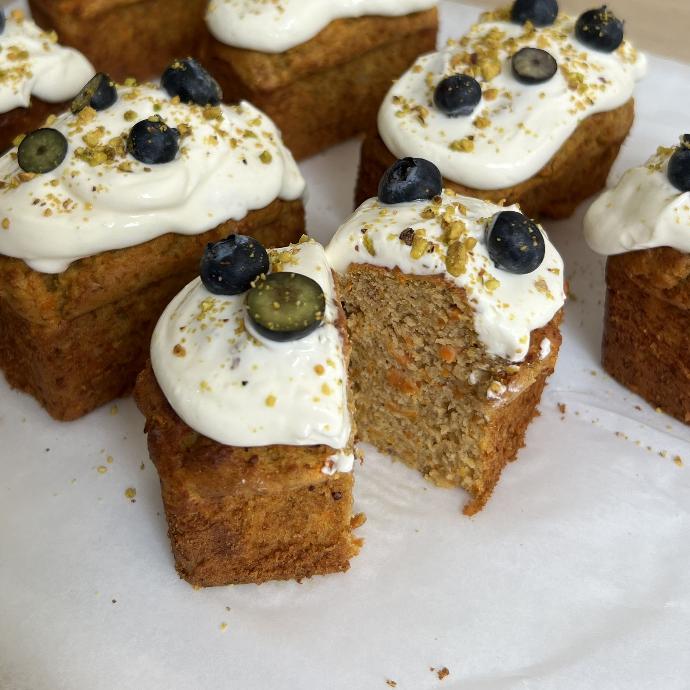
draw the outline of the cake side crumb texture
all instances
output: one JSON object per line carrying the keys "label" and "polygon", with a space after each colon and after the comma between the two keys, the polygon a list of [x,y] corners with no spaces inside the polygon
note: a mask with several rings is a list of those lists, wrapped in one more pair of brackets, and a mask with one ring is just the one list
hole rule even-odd
{"label": "cake side crumb texture", "polygon": [[[473,496],[464,513],[471,515],[481,509],[489,498],[505,466],[523,445],[526,428],[534,416],[546,380],[554,369],[560,345],[560,312],[543,328],[533,331],[528,355],[520,367],[487,355],[474,330],[474,318],[463,290],[451,286],[440,276],[415,276],[366,265],[352,265],[339,282],[352,341],[350,374],[354,390],[357,426],[360,437],[416,469],[438,486],[461,486]],[[546,359],[540,359],[541,342],[547,337],[552,347]]]}

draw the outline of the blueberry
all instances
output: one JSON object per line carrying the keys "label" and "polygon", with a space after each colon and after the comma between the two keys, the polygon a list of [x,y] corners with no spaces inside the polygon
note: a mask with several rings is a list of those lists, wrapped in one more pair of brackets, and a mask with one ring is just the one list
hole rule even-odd
{"label": "blueberry", "polygon": [[217,81],[193,58],[189,57],[181,60],[176,60],[166,69],[161,78],[161,84],[171,97],[178,96],[183,103],[194,103],[201,106],[211,105],[216,107],[222,99],[222,91]]}
{"label": "blueberry", "polygon": [[221,295],[236,295],[246,292],[258,276],[268,273],[270,266],[268,253],[258,241],[248,236],[232,234],[227,238],[214,244],[208,244],[200,264],[200,273],[202,281],[209,292]]}
{"label": "blueberry", "polygon": [[576,37],[585,45],[596,50],[609,53],[617,49],[623,41],[624,35],[624,25],[605,5],[600,8],[589,10],[584,13],[578,18],[575,29]]}
{"label": "blueberry", "polygon": [[471,115],[482,98],[482,91],[478,82],[470,76],[462,74],[456,74],[443,79],[437,86],[434,95],[434,102],[437,109],[450,117],[466,116]]}
{"label": "blueberry", "polygon": [[685,134],[681,139],[681,143],[669,160],[667,172],[669,180],[676,188],[682,192],[686,192],[690,191],[690,134]]}
{"label": "blueberry", "polygon": [[504,211],[495,215],[489,224],[487,234],[487,241],[489,256],[498,268],[513,274],[527,274],[533,272],[542,264],[545,254],[545,240],[540,228],[528,218],[519,212],[511,211]]}
{"label": "blueberry", "polygon": [[103,73],[97,73],[82,89],[72,102],[71,107],[71,111],[76,114],[88,106],[98,111],[105,110],[114,104],[117,99],[117,90],[115,84],[107,74]]}
{"label": "blueberry", "polygon": [[304,338],[315,330],[323,323],[326,302],[323,290],[317,282],[308,276],[291,272],[278,272],[259,278],[246,296],[247,315],[260,335],[277,342],[285,342]]}
{"label": "blueberry", "polygon": [[179,149],[179,133],[176,128],[168,127],[158,115],[135,124],[130,131],[127,144],[127,149],[132,156],[141,162],[147,164],[159,164],[171,162],[175,157]]}
{"label": "blueberry", "polygon": [[512,58],[512,69],[514,77],[523,84],[539,84],[550,80],[556,73],[558,69],[557,63],[554,57],[546,51],[541,49],[536,48],[526,47],[514,54]]}
{"label": "blueberry", "polygon": [[397,161],[384,174],[379,184],[378,195],[380,202],[387,204],[395,204],[423,200],[429,200],[442,193],[443,181],[440,171],[434,164],[424,159],[408,157]]}
{"label": "blueberry", "polygon": [[535,26],[542,27],[552,25],[555,21],[559,12],[559,8],[557,0],[515,0],[512,7],[511,13],[511,17],[513,21],[520,24],[525,24],[528,20]]}
{"label": "blueberry", "polygon": [[42,128],[32,132],[25,136],[19,145],[17,153],[17,160],[21,169],[26,172],[38,174],[43,174],[51,171],[59,166],[65,158],[68,150],[68,142],[64,135],[57,130],[50,128]]}
{"label": "blueberry", "polygon": [[6,22],[4,11],[1,7],[0,10],[0,33],[1,35],[4,31]]}

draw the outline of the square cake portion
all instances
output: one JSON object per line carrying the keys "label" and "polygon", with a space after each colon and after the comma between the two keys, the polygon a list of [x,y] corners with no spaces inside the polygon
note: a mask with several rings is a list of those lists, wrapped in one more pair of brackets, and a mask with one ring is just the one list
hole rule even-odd
{"label": "square cake portion", "polygon": [[65,44],[80,49],[93,63],[97,70],[105,72],[119,82],[131,77],[141,80],[149,79],[160,73],[174,59],[196,54],[203,32],[203,14],[208,0],[28,0],[32,15],[42,28],[57,30]]}
{"label": "square cake portion", "polygon": [[20,10],[14,10],[4,15],[0,8],[0,25],[5,25],[0,31],[0,154],[9,148],[17,136],[38,127],[50,116],[64,111],[68,105],[67,101],[74,98],[94,74],[94,69],[86,58],[74,49],[60,46],[55,31],[43,31]]}
{"label": "square cake portion", "polygon": [[[10,385],[32,394],[55,419],[72,420],[129,391],[145,363],[152,329],[166,304],[196,273],[205,245],[233,233],[250,233],[269,246],[280,246],[299,238],[304,230],[303,179],[271,120],[250,105],[211,107],[182,102],[154,85],[111,87],[113,103],[97,111],[89,106],[75,114],[68,112],[26,138],[0,160],[0,364]],[[53,149],[64,157],[53,159]]]}
{"label": "square cake portion", "polygon": [[606,305],[602,354],[604,369],[620,383],[639,395],[651,404],[685,423],[690,425],[690,134],[684,134],[678,146],[662,147],[643,165],[629,169],[616,184],[592,204],[584,219],[585,238],[593,250],[608,257],[606,267]]}
{"label": "square cake portion", "polygon": [[562,260],[541,229],[512,207],[502,207],[441,189],[441,173],[426,161],[400,161],[381,184],[382,199],[370,199],[338,230],[327,250],[337,278],[352,340],[350,375],[354,392],[359,437],[417,469],[437,486],[461,486],[473,497],[464,512],[471,515],[484,507],[503,469],[523,445],[526,429],[536,412],[546,380],[554,370],[561,341],[559,330],[564,293]]}
{"label": "square cake portion", "polygon": [[238,3],[213,0],[207,13],[208,35],[202,50],[203,60],[223,88],[226,100],[248,99],[272,117],[280,129],[287,145],[299,160],[374,126],[377,109],[391,82],[409,67],[416,57],[435,48],[438,23],[436,0],[388,0],[358,3],[356,10],[351,3],[334,0],[314,8],[291,0],[279,4],[265,2],[251,12],[238,10]]}
{"label": "square cake portion", "polygon": [[[392,84],[379,109],[377,131],[368,132],[362,148],[356,199],[358,204],[375,195],[381,174],[399,157],[424,157],[438,166],[444,176],[444,186],[466,196],[518,205],[530,217],[568,218],[582,201],[601,190],[634,121],[634,88],[646,72],[646,58],[624,39],[623,24],[604,8],[576,18],[559,11],[557,3],[551,4],[553,15],[529,22],[530,9],[543,12],[546,5],[515,2],[512,9],[508,6],[484,14],[462,37],[450,41],[437,52],[422,56]],[[593,14],[619,28],[614,46],[603,47],[596,42],[602,32],[588,26]]]}
{"label": "square cake portion", "polygon": [[[151,347],[151,362],[139,378],[134,397],[145,416],[150,455],[159,473],[172,550],[179,575],[197,587],[294,579],[347,570],[360,545],[351,532],[357,521],[352,515],[353,428],[348,398],[347,369],[349,350],[343,312],[337,300],[333,278],[321,246],[310,240],[270,252],[270,274],[256,275],[263,267],[245,269],[263,249],[257,244],[242,257],[233,237],[227,239],[223,269],[204,272],[175,298],[163,314],[155,330]],[[313,322],[295,332],[275,334],[272,324],[256,325],[251,299],[278,274],[287,281],[305,283],[311,301],[315,289],[324,297]],[[278,288],[275,299],[282,311],[295,308],[295,294]],[[240,285],[230,274],[244,276]],[[216,258],[225,251],[219,242]],[[217,280],[221,270],[229,280]]]}

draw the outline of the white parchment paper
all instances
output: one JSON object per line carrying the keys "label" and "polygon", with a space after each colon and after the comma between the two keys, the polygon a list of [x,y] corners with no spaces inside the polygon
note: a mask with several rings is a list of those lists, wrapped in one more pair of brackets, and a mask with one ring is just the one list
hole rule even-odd
{"label": "white parchment paper", "polygon": [[[547,226],[565,258],[574,299],[568,304],[561,357],[518,461],[507,468],[488,508],[471,520],[460,515],[464,494],[427,485],[413,472],[370,450],[356,477],[356,508],[369,516],[359,533],[367,543],[347,574],[286,583],[195,590],[177,577],[172,564],[155,469],[148,459],[141,417],[131,400],[120,401],[70,425],[54,422],[29,398],[0,383],[0,689],[5,690],[233,689],[252,690],[385,690],[395,682],[400,690],[689,689],[690,679],[690,429],[655,411],[606,376],[599,365],[603,291],[603,261],[586,249],[580,233],[583,208],[572,220]],[[658,144],[671,144],[689,127],[690,67],[652,57],[650,74],[638,91],[638,120],[613,175],[645,160]],[[310,186],[309,231],[324,241],[350,211],[359,144],[351,141],[303,164]],[[442,6],[444,35],[459,35],[478,11],[448,2]],[[128,488],[136,489],[135,503],[124,495]],[[445,666],[450,673],[441,681],[436,672]]]}

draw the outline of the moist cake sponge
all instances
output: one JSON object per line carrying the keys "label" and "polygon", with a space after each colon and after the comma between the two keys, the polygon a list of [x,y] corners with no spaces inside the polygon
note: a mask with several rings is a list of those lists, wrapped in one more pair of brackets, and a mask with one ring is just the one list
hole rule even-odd
{"label": "moist cake sponge", "polygon": [[[463,511],[471,516],[486,504],[507,462],[514,459],[524,444],[525,432],[536,411],[547,379],[554,370],[561,341],[559,313],[546,327],[534,331],[528,355],[516,373],[509,362],[501,363],[487,355],[474,330],[473,319],[464,290],[450,288],[444,278],[410,275],[365,265],[354,265],[338,279],[352,340],[353,351],[350,368],[360,438],[421,472],[423,476],[439,486],[460,486],[473,497]],[[550,341],[550,353],[541,360],[541,342]],[[492,385],[500,396],[492,399]]]}

